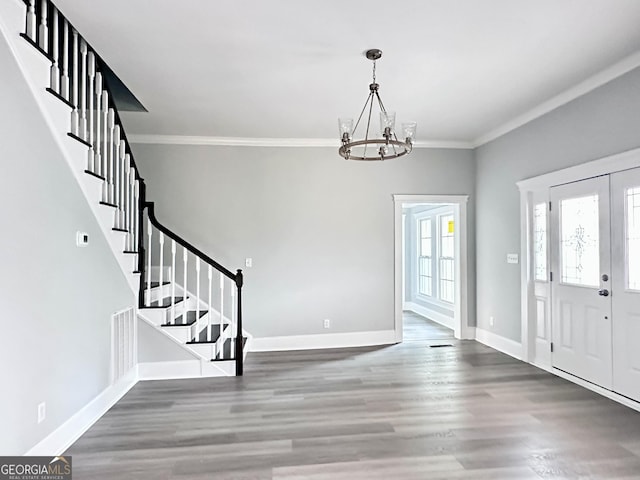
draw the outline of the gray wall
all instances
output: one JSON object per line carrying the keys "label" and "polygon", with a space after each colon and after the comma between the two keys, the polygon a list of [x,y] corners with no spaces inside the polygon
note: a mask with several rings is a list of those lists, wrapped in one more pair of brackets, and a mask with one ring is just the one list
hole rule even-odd
{"label": "gray wall", "polygon": [[640,70],[637,69],[481,147],[476,150],[477,168],[476,194],[477,198],[476,250],[477,254],[477,325],[489,330],[489,315],[495,318],[494,332],[520,342],[520,265],[506,264],[506,254],[519,252],[520,246],[519,193],[515,183],[520,180],[624,151],[640,146]]}
{"label": "gray wall", "polygon": [[143,320],[138,319],[138,360],[140,363],[153,362],[162,362],[188,360],[200,358],[183,347],[177,344],[168,336]]}
{"label": "gray wall", "polygon": [[[388,330],[394,327],[394,234],[392,194],[470,194],[469,229],[473,240],[474,210],[473,194],[475,173],[472,151],[466,150],[417,149],[409,157],[387,162],[348,162],[340,158],[334,148],[282,148],[134,145],[134,153],[148,186],[148,197],[156,202],[158,220],[231,269],[243,268],[245,257],[253,257],[254,267],[246,270],[246,286],[244,290],[246,328],[257,337]],[[323,329],[324,318],[332,319],[332,329]]]}
{"label": "gray wall", "polygon": [[[109,385],[110,314],[133,304],[133,295],[68,165],[62,156],[18,69],[4,38],[0,36],[0,150],[2,169],[0,180],[0,217],[3,223],[3,233],[0,237],[0,296],[3,333],[0,337],[0,455],[22,454],[62,424]],[[90,246],[81,249],[75,246],[76,230],[87,231],[90,236]],[[47,417],[43,423],[37,425],[37,405],[45,400]]]}

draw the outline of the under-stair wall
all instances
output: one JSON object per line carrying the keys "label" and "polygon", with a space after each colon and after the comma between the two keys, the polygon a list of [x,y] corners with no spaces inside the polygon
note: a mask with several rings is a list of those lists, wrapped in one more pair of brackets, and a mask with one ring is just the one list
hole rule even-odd
{"label": "under-stair wall", "polygon": [[[135,298],[115,259],[96,219],[64,157],[28,86],[4,35],[8,31],[6,11],[15,2],[2,0],[0,16],[0,156],[2,167],[0,178],[0,213],[4,219],[0,238],[0,291],[3,331],[0,338],[0,383],[2,390],[0,397],[0,452],[4,455],[21,455],[62,425],[110,385],[110,323],[112,313],[135,305]],[[85,247],[76,246],[76,231],[87,232],[90,243]],[[45,419],[38,424],[38,405],[45,403]]]}

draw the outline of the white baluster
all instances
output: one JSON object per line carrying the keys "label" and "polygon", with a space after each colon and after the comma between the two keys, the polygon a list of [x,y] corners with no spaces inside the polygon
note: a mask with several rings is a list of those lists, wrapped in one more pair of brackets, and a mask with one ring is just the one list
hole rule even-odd
{"label": "white baluster", "polygon": [[73,110],[71,116],[71,133],[75,135],[79,135],[79,127],[78,96],[79,92],[78,79],[79,70],[78,53],[78,33],[74,28],[72,31],[73,38],[72,53],[73,62],[72,67],[72,100]]}
{"label": "white baluster", "polygon": [[139,247],[140,223],[140,216],[141,212],[139,207],[140,189],[140,185],[139,181],[135,177],[135,171],[133,171],[134,179],[134,191],[133,210],[133,214],[134,232],[133,239],[134,251],[138,252],[138,255],[140,255]]}
{"label": "white baluster", "polygon": [[173,323],[175,316],[175,297],[176,299],[175,290],[175,286],[176,286],[175,282],[176,278],[175,279],[176,257],[176,242],[172,238],[171,249],[171,253],[172,257],[171,264],[171,303],[172,307],[171,318],[169,323]]}
{"label": "white baluster", "polygon": [[160,296],[161,302],[164,298],[164,294],[163,296],[162,292],[164,280],[164,274],[163,270],[164,266],[164,233],[160,231],[159,235],[160,255],[159,266],[160,264],[159,282]]}
{"label": "white baluster", "polygon": [[200,316],[200,278],[201,262],[199,257],[196,257],[196,317],[195,330],[196,334],[195,339],[199,341],[199,333],[198,324]]}
{"label": "white baluster", "polygon": [[86,41],[81,37],[80,44],[80,53],[81,57],[80,61],[79,108],[79,136],[86,141],[88,137],[87,132],[87,109],[86,105],[87,95],[87,53],[88,53]]}
{"label": "white baluster", "polygon": [[29,38],[34,41],[36,40],[36,36],[37,22],[35,10],[35,0],[29,0],[27,10],[27,18],[26,33]]}
{"label": "white baluster", "polygon": [[88,131],[88,141],[90,144],[88,155],[88,166],[89,171],[96,172],[96,166],[95,162],[96,153],[94,149],[94,127],[95,129],[94,120],[95,116],[94,111],[94,103],[95,97],[94,93],[95,77],[95,56],[93,52],[89,52],[88,55],[88,125],[87,129]]}
{"label": "white baluster", "polygon": [[59,14],[57,8],[53,5],[52,18],[52,34],[53,38],[52,51],[52,64],[50,70],[50,83],[51,89],[60,94],[60,81],[59,58]]}
{"label": "white baluster", "polygon": [[207,341],[210,342],[212,341],[212,288],[213,268],[209,264],[208,269],[208,311],[207,334]]}
{"label": "white baluster", "polygon": [[106,179],[104,183],[105,189],[105,193],[104,197],[107,202],[107,184],[106,180],[108,175],[108,163],[109,159],[108,155],[109,129],[109,114],[108,116],[109,109],[108,105],[109,101],[109,96],[107,91],[103,89],[102,94],[102,163],[102,169],[101,176]]}
{"label": "white baluster", "polygon": [[147,274],[147,292],[146,305],[148,308],[151,304],[151,263],[152,241],[152,225],[150,220],[148,220],[148,251]]}
{"label": "white baluster", "polygon": [[95,79],[95,111],[96,109],[95,118],[95,136],[94,153],[95,159],[94,163],[95,167],[95,173],[102,175],[101,136],[101,124],[102,112],[101,108],[102,98],[102,74],[97,71]]}
{"label": "white baluster", "polygon": [[236,290],[232,285],[231,290],[231,307],[230,332],[230,358],[234,358],[235,346],[236,340],[236,336],[235,332],[237,323],[235,315],[236,311],[235,307],[236,303],[235,300],[236,294]]}
{"label": "white baluster", "polygon": [[115,124],[115,113],[114,116],[114,122],[112,142],[111,146],[112,162],[113,160],[111,183],[111,188],[113,191],[111,198],[111,202],[116,206],[115,224],[120,229],[120,220],[118,212],[119,208],[119,199],[117,194],[117,181],[119,177],[120,169],[120,160],[119,156],[120,152],[119,148],[120,136],[120,126]]}
{"label": "white baluster", "polygon": [[39,44],[40,48],[46,52],[48,52],[48,33],[47,16],[48,4],[47,0],[42,0],[41,3],[40,22],[38,35],[39,37]]}
{"label": "white baluster", "polygon": [[115,153],[115,142],[114,138],[115,122],[115,116],[113,108],[108,108],[108,128],[109,132],[108,137],[108,156],[107,187],[107,202],[115,205],[114,190],[114,183],[115,163],[114,159]]}
{"label": "white baluster", "polygon": [[183,322],[184,324],[186,321],[186,313],[187,313],[186,309],[187,287],[187,281],[188,259],[188,252],[186,248],[183,248],[183,261],[184,265],[183,280]]}
{"label": "white baluster", "polygon": [[124,229],[127,230],[126,239],[127,250],[132,251],[129,247],[130,243],[131,229],[131,224],[129,215],[130,211],[130,193],[131,189],[130,172],[130,167],[129,162],[125,159],[123,171],[123,205],[122,209],[123,219],[122,224]]}
{"label": "white baluster", "polygon": [[124,139],[120,139],[120,156],[121,162],[120,175],[118,179],[118,190],[120,198],[120,207],[118,211],[120,218],[121,229],[127,229],[126,221],[125,216],[125,185],[126,185],[125,178],[125,172],[126,166],[129,156],[126,152],[126,145]]}
{"label": "white baluster", "polygon": [[[123,216],[123,227],[129,231],[131,230],[131,224],[129,214],[130,192],[129,187],[130,181],[129,179],[131,167],[129,154],[124,154],[124,171],[122,184],[123,184],[122,192],[123,204],[122,214]],[[124,139],[123,142],[124,145]]]}
{"label": "white baluster", "polygon": [[220,359],[224,359],[224,349],[225,335],[223,335],[224,329],[224,275],[220,272],[220,339],[221,343],[220,354]]}
{"label": "white baluster", "polygon": [[60,92],[64,99],[69,100],[69,25],[68,21],[64,18],[63,25],[63,40],[62,63],[61,91]]}

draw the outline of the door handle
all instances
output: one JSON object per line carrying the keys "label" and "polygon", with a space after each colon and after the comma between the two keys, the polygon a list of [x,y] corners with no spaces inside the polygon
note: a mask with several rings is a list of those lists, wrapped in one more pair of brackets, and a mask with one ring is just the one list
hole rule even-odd
{"label": "door handle", "polygon": [[598,295],[606,297],[609,296],[609,290],[605,289],[601,289],[599,290],[598,291]]}

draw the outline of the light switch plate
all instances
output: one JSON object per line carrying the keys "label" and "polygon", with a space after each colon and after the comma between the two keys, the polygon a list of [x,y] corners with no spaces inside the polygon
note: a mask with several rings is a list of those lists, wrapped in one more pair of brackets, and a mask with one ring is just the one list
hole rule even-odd
{"label": "light switch plate", "polygon": [[518,264],[519,262],[519,255],[516,253],[511,253],[507,254],[507,263],[512,264]]}
{"label": "light switch plate", "polygon": [[252,267],[252,258],[246,258],[245,261],[245,267],[250,268]]}

